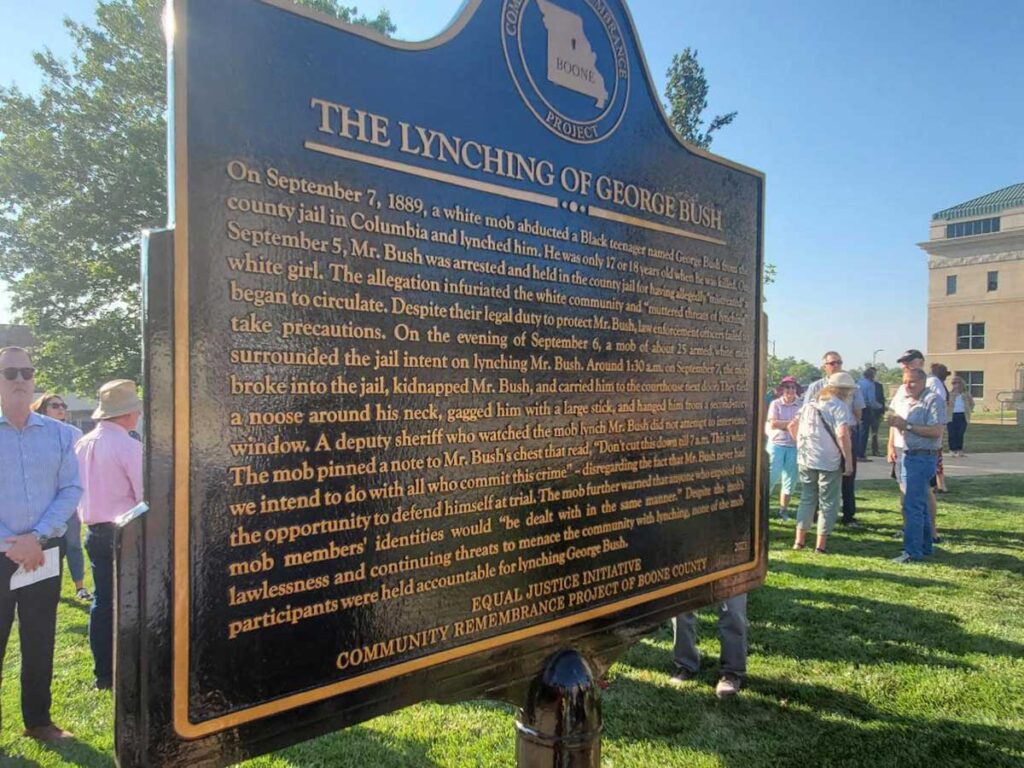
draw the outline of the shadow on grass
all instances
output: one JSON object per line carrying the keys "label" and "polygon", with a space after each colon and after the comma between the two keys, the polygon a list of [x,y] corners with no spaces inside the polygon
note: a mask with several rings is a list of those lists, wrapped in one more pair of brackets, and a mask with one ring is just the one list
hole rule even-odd
{"label": "shadow on grass", "polygon": [[785,655],[797,659],[817,659],[862,664],[881,664],[900,663],[950,667],[971,668],[966,662],[950,660],[948,656],[960,657],[975,653],[1015,657],[1024,655],[1024,645],[987,636],[965,632],[956,618],[949,614],[859,596],[766,586],[759,589],[760,614],[772,617],[771,623],[759,627],[751,645],[760,652]]}
{"label": "shadow on grass", "polygon": [[68,764],[90,768],[112,768],[116,765],[113,757],[89,744],[76,738],[54,743],[41,743],[22,736],[16,736],[6,745],[0,748],[0,767],[5,768],[40,768],[40,766],[53,764],[48,760],[43,763],[14,753],[20,752],[24,748],[36,754],[41,749],[43,754],[50,753],[57,755]]}
{"label": "shadow on grass", "polygon": [[1024,534],[1004,530],[998,531],[989,531],[981,529],[961,528],[948,528],[951,540],[963,546],[979,546],[990,548],[1018,550],[1024,550]]}
{"label": "shadow on grass", "polygon": [[25,758],[9,756],[4,748],[0,746],[0,765],[4,768],[40,768],[40,763]]}
{"label": "shadow on grass", "polygon": [[[823,686],[776,679],[751,679],[747,689],[734,700],[718,701],[704,678],[680,688],[621,677],[617,677],[604,700],[605,732],[608,741],[659,742],[670,748],[697,750],[717,755],[724,766],[749,768],[796,765],[839,766],[985,766],[989,768],[1020,765],[1019,756],[1024,753],[1024,734],[1013,729],[948,720],[934,720],[897,715],[879,709],[866,699]],[[636,717],[637,707],[643,706],[644,717]]]}
{"label": "shadow on grass", "polygon": [[67,608],[82,612],[86,617],[90,614],[91,604],[72,597],[60,597],[60,604]]}
{"label": "shadow on grass", "polygon": [[[857,666],[895,663],[961,669],[974,668],[961,657],[974,654],[1019,658],[1024,655],[1024,645],[987,636],[965,632],[953,616],[916,607],[858,596],[797,589],[787,589],[766,585],[757,590],[758,613],[771,619],[759,625],[749,639],[750,653],[766,656],[782,656],[800,660],[838,661]],[[667,671],[672,664],[670,655],[648,643],[633,646],[622,659],[625,664],[654,670]],[[700,615],[700,635],[713,636],[716,631],[714,612],[704,610]],[[672,641],[671,629],[667,625],[653,635],[654,639]]]}
{"label": "shadow on grass", "polygon": [[941,580],[917,577],[910,575],[887,573],[828,566],[811,563],[795,562],[791,560],[772,563],[772,572],[790,574],[801,578],[858,581],[869,579],[915,587],[937,587],[948,586],[950,582]]}
{"label": "shadow on grass", "polygon": [[438,768],[438,764],[428,754],[431,743],[429,739],[423,741],[399,738],[358,726],[296,745],[274,753],[274,757],[298,768]]}
{"label": "shadow on grass", "polygon": [[[1015,556],[996,553],[980,553],[970,552],[968,553],[955,553],[947,555],[950,564],[958,567],[988,570],[1002,570],[1019,575],[1024,575],[1024,560]],[[956,538],[955,534],[949,537],[949,541],[955,543]]]}
{"label": "shadow on grass", "polygon": [[[67,741],[47,745],[46,749],[58,754],[67,762],[77,766],[86,766],[92,768],[111,768],[116,765],[112,756],[99,750],[87,743],[76,739],[71,739]],[[6,768],[7,763],[0,763]]]}

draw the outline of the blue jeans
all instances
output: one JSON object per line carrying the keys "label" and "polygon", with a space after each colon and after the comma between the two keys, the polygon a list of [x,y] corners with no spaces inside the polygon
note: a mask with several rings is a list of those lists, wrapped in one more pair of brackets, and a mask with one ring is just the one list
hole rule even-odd
{"label": "blue jeans", "polygon": [[924,556],[932,554],[932,540],[928,506],[929,485],[936,472],[937,456],[925,454],[913,455],[904,450],[902,460],[902,470],[904,478],[904,550],[913,560],[921,560]]}
{"label": "blue jeans", "polygon": [[852,437],[856,457],[861,459],[866,458],[866,452],[869,432],[865,417],[861,423],[854,427]]}
{"label": "blue jeans", "polygon": [[[717,604],[718,616],[718,628],[720,639],[720,672],[734,674],[742,678],[746,676],[747,646],[747,596],[744,592]],[[696,674],[699,670],[700,660],[696,632],[696,615],[692,612],[678,615],[673,621],[674,627],[674,662],[677,667]]]}
{"label": "blue jeans", "polygon": [[94,674],[98,683],[108,684],[112,683],[113,669],[113,642],[114,638],[113,617],[113,564],[114,524],[89,525],[85,541],[85,549],[88,554],[94,582],[93,602],[89,622],[89,640],[94,660]]}
{"label": "blue jeans", "polygon": [[76,511],[67,522],[67,528],[64,538],[66,549],[65,555],[72,579],[76,584],[84,581],[84,557],[81,539],[81,524]]}

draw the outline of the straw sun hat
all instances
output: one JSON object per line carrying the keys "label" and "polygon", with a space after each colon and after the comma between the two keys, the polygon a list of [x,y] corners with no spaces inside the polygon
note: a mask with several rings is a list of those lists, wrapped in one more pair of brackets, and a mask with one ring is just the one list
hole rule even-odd
{"label": "straw sun hat", "polygon": [[111,380],[101,386],[98,392],[99,404],[90,417],[95,420],[101,420],[114,418],[142,410],[142,402],[137,394],[135,382],[127,379]]}

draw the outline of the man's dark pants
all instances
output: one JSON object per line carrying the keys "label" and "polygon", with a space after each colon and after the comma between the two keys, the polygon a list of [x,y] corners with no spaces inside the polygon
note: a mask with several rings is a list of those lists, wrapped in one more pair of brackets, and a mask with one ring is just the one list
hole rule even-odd
{"label": "man's dark pants", "polygon": [[0,665],[4,657],[11,629],[17,611],[21,656],[21,701],[23,721],[26,729],[50,725],[51,690],[57,607],[60,594],[61,577],[46,579],[16,590],[10,590],[10,579],[18,566],[4,555],[0,555]]}
{"label": "man's dark pants", "polygon": [[[874,456],[879,456],[879,432],[882,416],[885,410],[874,408],[866,408],[864,411],[865,418],[863,426],[866,430],[865,438],[870,434],[871,449]],[[865,455],[866,451],[867,438],[865,439]]]}
{"label": "man's dark pants", "polygon": [[89,639],[94,661],[94,674],[98,685],[108,686],[112,683],[113,673],[113,590],[114,564],[113,560],[114,524],[103,524],[89,525],[85,541],[85,549],[88,555],[94,582],[93,602],[90,614],[89,627]]}
{"label": "man's dark pants", "polygon": [[856,511],[855,486],[857,467],[857,459],[855,454],[853,457],[853,470],[851,474],[842,476],[842,509],[841,524],[853,523]]}

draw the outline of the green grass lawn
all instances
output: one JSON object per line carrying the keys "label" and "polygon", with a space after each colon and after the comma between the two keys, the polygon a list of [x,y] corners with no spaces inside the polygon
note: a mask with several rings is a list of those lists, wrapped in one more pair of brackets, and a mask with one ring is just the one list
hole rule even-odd
{"label": "green grass lawn", "polygon": [[[940,525],[945,541],[929,564],[897,566],[888,561],[902,549],[894,536],[899,526],[895,488],[888,482],[865,483],[859,497],[860,531],[836,533],[827,556],[789,550],[793,526],[772,521],[771,564],[767,585],[751,595],[749,686],[736,701],[719,702],[713,697],[718,646],[711,614],[701,616],[701,635],[707,663],[699,681],[678,689],[669,683],[671,633],[667,626],[631,649],[612,670],[604,700],[603,765],[615,768],[821,766],[955,766],[993,768],[1024,765],[1024,476],[959,479],[940,503]],[[361,768],[507,766],[514,764],[513,711],[506,706],[483,701],[450,706],[423,704],[245,764],[265,768],[321,766]],[[71,597],[69,582],[60,607],[53,717],[80,739],[57,753],[20,737],[17,641],[12,637],[4,672],[0,766],[112,766],[111,694],[92,692],[85,609]]]}
{"label": "green grass lawn", "polygon": [[[964,447],[967,453],[1009,452],[1024,452],[1024,427],[1009,424],[1003,425],[996,423],[980,423],[972,422],[968,426],[964,442]],[[948,430],[945,446],[948,450]]]}

